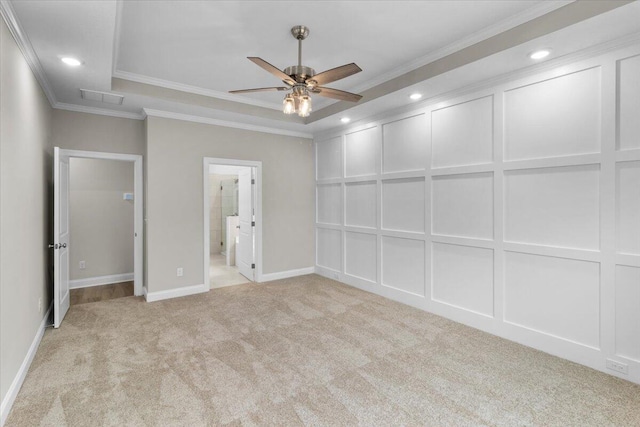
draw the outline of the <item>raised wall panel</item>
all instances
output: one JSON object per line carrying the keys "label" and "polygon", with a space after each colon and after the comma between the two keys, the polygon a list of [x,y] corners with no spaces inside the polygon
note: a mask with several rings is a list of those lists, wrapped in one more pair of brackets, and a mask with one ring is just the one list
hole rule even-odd
{"label": "raised wall panel", "polygon": [[337,230],[317,228],[317,237],[316,242],[317,248],[317,265],[338,271],[341,271],[341,265],[342,255],[341,232]]}
{"label": "raised wall panel", "polygon": [[319,223],[332,224],[342,224],[342,209],[341,184],[331,184],[327,185],[317,185],[317,220]]}
{"label": "raised wall panel", "polygon": [[640,56],[634,56],[618,62],[618,104],[619,108],[618,127],[618,150],[640,149],[640,107]]}
{"label": "raised wall panel", "polygon": [[374,234],[370,234],[350,232],[345,232],[345,273],[356,277],[375,282],[377,277],[377,236]]}
{"label": "raised wall panel", "polygon": [[316,143],[316,163],[317,179],[320,180],[324,179],[341,178],[342,176],[342,137],[336,137],[328,140]]}
{"label": "raised wall panel", "polygon": [[625,266],[616,266],[615,303],[615,350],[617,355],[633,359],[640,361],[640,268]]}
{"label": "raised wall panel", "polygon": [[489,316],[493,316],[494,283],[493,278],[493,250],[489,249],[437,243],[433,243],[432,260],[432,295],[433,299]]}
{"label": "raised wall panel", "polygon": [[410,179],[400,179],[383,181],[382,186],[382,229],[415,232],[424,232],[425,222],[425,182],[424,178],[412,178]]}
{"label": "raised wall panel", "polygon": [[421,296],[425,296],[425,241],[391,237],[382,237],[382,284],[386,286]]}
{"label": "raised wall panel", "polygon": [[368,227],[373,228],[377,227],[377,190],[376,181],[368,182],[346,183],[345,187],[345,193],[346,213],[345,224],[351,226]]}
{"label": "raised wall panel", "polygon": [[486,239],[493,239],[493,173],[477,173],[475,174],[451,175],[434,177],[432,183],[432,233],[434,234]]}
{"label": "raised wall panel", "polygon": [[640,255],[640,161],[632,162],[621,162],[616,165],[616,247],[617,251],[623,253]]}
{"label": "raised wall panel", "polygon": [[427,163],[428,143],[427,126],[426,119],[424,114],[415,116],[389,123],[383,125],[383,170],[385,173],[406,171],[425,170]]}
{"label": "raised wall panel", "polygon": [[493,97],[489,96],[437,110],[432,112],[432,164],[433,168],[491,163],[493,159]]}
{"label": "raised wall panel", "polygon": [[600,267],[598,263],[568,259],[511,252],[505,252],[505,320],[529,328],[592,347],[598,348],[600,329],[599,323],[600,303]]}
{"label": "raised wall panel", "polygon": [[600,68],[593,68],[525,86],[505,92],[505,159],[510,160],[542,158],[600,152],[600,112],[601,108],[600,89]]}
{"label": "raised wall panel", "polygon": [[367,175],[373,175],[377,173],[378,152],[379,148],[378,139],[378,128],[370,128],[368,129],[352,133],[346,135],[345,150],[345,175],[349,177]]}
{"label": "raised wall panel", "polygon": [[599,223],[600,219],[599,192],[599,165],[586,165],[583,166],[560,167],[511,171],[505,173],[504,211],[505,227],[505,240],[515,242],[594,250],[599,248]]}

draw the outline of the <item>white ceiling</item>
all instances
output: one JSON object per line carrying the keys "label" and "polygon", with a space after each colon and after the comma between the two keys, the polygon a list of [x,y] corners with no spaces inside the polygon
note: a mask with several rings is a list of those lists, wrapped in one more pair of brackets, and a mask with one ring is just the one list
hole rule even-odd
{"label": "white ceiling", "polygon": [[[224,121],[306,134],[315,133],[337,126],[341,111],[307,124],[272,112],[281,108],[282,93],[264,93],[239,96],[228,94],[228,90],[280,85],[277,79],[247,60],[246,56],[258,56],[282,69],[297,62],[297,42],[288,32],[293,25],[302,24],[310,27],[310,37],[303,42],[303,63],[318,72],[355,61],[364,71],[328,86],[355,92],[365,91],[449,54],[518,26],[570,3],[566,1],[261,1],[43,1],[1,1],[3,13],[13,14],[42,70],[59,108],[108,111],[112,114],[140,116],[143,108],[203,117],[213,121]],[[408,90],[422,90],[428,97],[507,72],[531,66],[527,53],[540,46],[552,46],[555,58],[632,33],[640,31],[640,4],[636,2],[472,62],[448,73],[449,78],[436,77],[356,105],[347,113],[356,120],[407,104]],[[112,91],[112,77],[148,85],[123,93],[125,100],[122,107],[81,100],[79,88]],[[76,56],[84,62],[80,68],[69,68],[58,60],[63,55]],[[314,113],[335,102],[314,96]],[[171,96],[162,95],[160,88],[177,90]],[[193,94],[206,96],[194,102]]]}

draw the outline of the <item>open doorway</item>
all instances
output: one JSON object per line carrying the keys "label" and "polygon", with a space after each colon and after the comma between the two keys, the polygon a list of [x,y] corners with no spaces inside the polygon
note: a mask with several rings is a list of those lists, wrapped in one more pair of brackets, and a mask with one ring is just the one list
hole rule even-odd
{"label": "open doorway", "polygon": [[101,301],[134,295],[134,163],[118,160],[81,158],[70,158],[69,167],[69,272],[70,306]]}
{"label": "open doorway", "polygon": [[[138,296],[143,294],[143,210],[142,206],[143,192],[142,156],[73,150],[65,150],[54,147],[54,242],[49,245],[54,252],[54,327],[59,328],[71,304],[72,286],[77,288],[99,286],[133,280],[133,294]],[[125,270],[134,269],[125,273],[109,274],[100,265],[108,265],[112,258],[116,258],[119,248],[105,249],[106,241],[118,235],[127,236],[125,244],[133,244],[133,264],[124,265]],[[114,230],[115,224],[98,224],[98,217],[105,214],[107,209],[103,206],[104,202],[114,198],[114,194],[130,205],[124,205],[126,212],[133,212],[133,227],[123,226],[121,230]],[[134,181],[115,187],[132,188],[129,190],[115,189],[105,183],[115,174],[125,172],[97,163],[76,164],[78,175],[72,173],[73,164],[79,159],[117,161],[120,168],[132,171]],[[72,178],[78,185],[75,189],[81,192],[91,187],[91,195],[81,194],[82,204],[91,211],[81,213],[75,222],[71,211],[72,195]],[[79,273],[90,265],[96,268],[86,277]],[[82,239],[99,240],[91,242],[94,247],[90,250],[82,243]],[[90,176],[96,169],[104,169],[100,174]],[[78,259],[72,258],[76,243]],[[91,253],[91,264],[87,264],[86,256]],[[74,280],[73,268],[78,270]],[[100,191],[109,187],[109,192]],[[114,295],[122,290],[112,291]],[[74,232],[75,225],[80,227]],[[97,238],[95,233],[102,233]],[[84,225],[85,233],[81,233]]]}
{"label": "open doorway", "polygon": [[260,194],[259,178],[261,166],[259,162],[204,158],[205,254],[205,277],[209,280],[210,288],[217,288],[250,282],[258,279],[260,253],[258,242],[260,241],[261,217],[259,206]]}

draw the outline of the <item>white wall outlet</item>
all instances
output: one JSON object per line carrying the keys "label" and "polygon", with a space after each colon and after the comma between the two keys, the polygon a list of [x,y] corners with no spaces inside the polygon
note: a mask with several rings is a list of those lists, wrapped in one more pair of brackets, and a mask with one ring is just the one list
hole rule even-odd
{"label": "white wall outlet", "polygon": [[611,370],[627,375],[628,375],[628,365],[614,360],[608,359],[606,361],[606,367]]}
{"label": "white wall outlet", "polygon": [[38,312],[41,313],[42,311],[42,297],[40,297],[38,301]]}
{"label": "white wall outlet", "polygon": [[183,268],[179,267],[178,269],[177,267],[177,277],[182,277],[183,275]]}
{"label": "white wall outlet", "polygon": [[79,262],[79,268],[80,270],[84,270],[86,267],[86,263],[84,260]]}

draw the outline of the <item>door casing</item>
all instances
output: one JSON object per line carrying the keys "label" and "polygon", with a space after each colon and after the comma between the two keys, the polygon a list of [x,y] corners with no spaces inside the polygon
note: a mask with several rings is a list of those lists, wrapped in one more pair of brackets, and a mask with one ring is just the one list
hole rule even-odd
{"label": "door casing", "polygon": [[[141,155],[98,152],[60,149],[55,147],[59,154],[59,158],[68,162],[70,158],[100,159],[107,160],[127,161],[134,163],[134,268],[134,295],[139,296],[143,295],[143,273],[144,263],[143,258],[144,228],[143,205],[144,198],[143,189],[143,159]],[[57,178],[55,174],[59,168],[58,165],[54,165],[54,182]],[[59,244],[58,240],[58,236],[54,236],[54,244]],[[54,312],[59,308],[54,305]],[[54,209],[59,209],[59,206],[54,206]],[[60,321],[56,327],[61,323],[62,319]]]}

